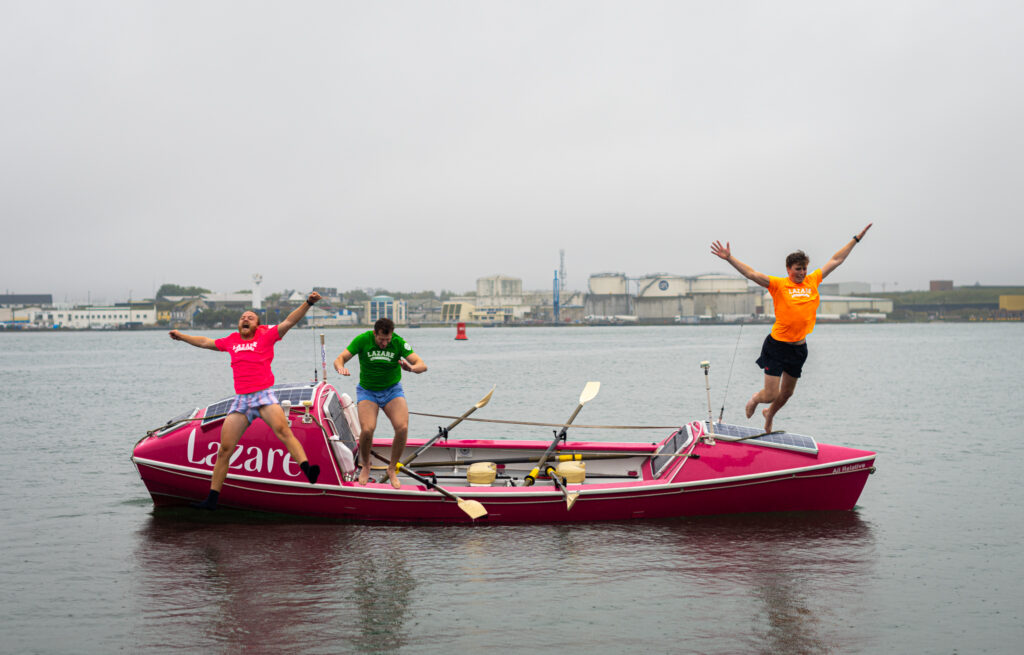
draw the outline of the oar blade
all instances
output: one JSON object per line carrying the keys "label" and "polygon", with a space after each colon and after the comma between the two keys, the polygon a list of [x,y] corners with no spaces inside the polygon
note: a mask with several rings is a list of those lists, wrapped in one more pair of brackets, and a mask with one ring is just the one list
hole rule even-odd
{"label": "oar blade", "polygon": [[447,429],[452,430],[464,420],[478,409],[487,405],[496,387],[496,384],[487,394],[472,407],[450,424]]}
{"label": "oar blade", "polygon": [[600,381],[588,381],[584,389],[581,393],[579,400],[580,406],[591,400],[598,394],[600,387]]}
{"label": "oar blade", "polygon": [[580,494],[577,492],[570,492],[566,494],[565,500],[566,498],[567,511],[570,511],[575,503]]}
{"label": "oar blade", "polygon": [[[482,504],[477,501],[471,500],[466,500],[458,496],[439,485],[411,470],[404,466],[399,466],[398,470],[429,488],[452,500],[456,501],[460,509],[466,513],[472,519],[480,518],[487,515],[487,511]],[[378,458],[385,459],[381,456],[377,455]]]}
{"label": "oar blade", "polygon": [[571,424],[582,409],[584,405],[596,396],[600,388],[600,382],[596,381],[591,381],[586,384],[579,398],[579,403],[565,424]]}
{"label": "oar blade", "polygon": [[486,516],[488,512],[480,502],[473,500],[460,499],[457,501],[460,509],[466,513],[472,520]]}
{"label": "oar blade", "polygon": [[496,384],[481,400],[476,403],[475,410],[481,408],[487,405],[496,387]]}

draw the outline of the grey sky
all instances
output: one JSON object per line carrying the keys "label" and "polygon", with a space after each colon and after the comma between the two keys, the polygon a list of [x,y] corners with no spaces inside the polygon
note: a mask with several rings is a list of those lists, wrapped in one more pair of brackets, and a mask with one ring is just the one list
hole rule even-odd
{"label": "grey sky", "polygon": [[251,273],[263,273],[265,293],[314,285],[469,291],[480,276],[499,273],[523,278],[525,288],[549,288],[560,250],[565,248],[569,288],[583,289],[589,274],[600,272],[696,274],[732,270],[708,252],[712,239],[730,240],[735,255],[763,272],[781,274],[786,253],[801,247],[820,265],[870,220],[875,228],[829,281],[866,281],[886,290],[925,289],[929,279],[953,279],[956,284],[1024,284],[1022,202],[1024,171],[1024,4],[1017,2],[557,2],[49,2],[0,0],[0,218],[3,222],[0,289],[14,293],[52,293],[57,301],[112,301],[149,296],[163,281],[227,291],[249,288]]}

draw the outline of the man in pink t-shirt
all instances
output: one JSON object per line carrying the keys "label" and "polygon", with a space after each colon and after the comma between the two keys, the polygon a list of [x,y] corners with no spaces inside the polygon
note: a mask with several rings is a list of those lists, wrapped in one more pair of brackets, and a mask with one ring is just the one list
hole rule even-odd
{"label": "man in pink t-shirt", "polygon": [[239,319],[237,332],[217,340],[202,336],[187,335],[173,329],[169,333],[170,337],[197,347],[230,353],[236,397],[229,409],[221,429],[220,446],[212,475],[211,488],[207,499],[192,506],[201,509],[215,510],[228,471],[230,456],[251,421],[258,417],[266,422],[285,446],[294,461],[298,462],[310,483],[315,485],[320,470],[318,465],[310,465],[303,448],[290,429],[287,419],[273,391],[274,378],[271,368],[275,344],[304,317],[310,307],[321,298],[314,290],[301,306],[292,311],[284,321],[274,326],[260,325],[258,314],[252,311],[245,311]]}

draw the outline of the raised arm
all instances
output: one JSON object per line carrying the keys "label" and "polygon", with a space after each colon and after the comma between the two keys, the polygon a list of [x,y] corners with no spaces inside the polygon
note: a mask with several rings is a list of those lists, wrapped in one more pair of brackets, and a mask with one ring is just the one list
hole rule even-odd
{"label": "raised arm", "polygon": [[208,337],[184,334],[176,330],[171,330],[168,335],[174,340],[182,341],[191,345],[202,348],[217,351],[219,350],[215,344],[215,340]]}
{"label": "raised arm", "polygon": [[281,338],[305,316],[307,312],[321,297],[318,292],[313,291],[309,295],[304,303],[290,313],[282,322],[278,324],[278,333]]}
{"label": "raised arm", "polygon": [[736,269],[740,274],[759,285],[766,288],[769,286],[770,281],[768,276],[756,270],[732,256],[729,241],[723,246],[719,241],[715,241],[711,246],[711,253],[726,261]]}
{"label": "raised arm", "polygon": [[832,257],[826,264],[822,266],[822,280],[826,277],[840,265],[844,262],[856,244],[860,242],[873,224],[869,223],[860,233],[856,235],[838,251]]}

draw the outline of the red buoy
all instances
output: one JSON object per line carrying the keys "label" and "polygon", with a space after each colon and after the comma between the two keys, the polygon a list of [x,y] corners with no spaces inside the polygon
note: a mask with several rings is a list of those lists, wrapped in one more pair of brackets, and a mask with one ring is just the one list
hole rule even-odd
{"label": "red buoy", "polygon": [[466,334],[465,325],[464,321],[457,323],[457,333],[455,337],[456,340],[465,340],[468,338]]}

